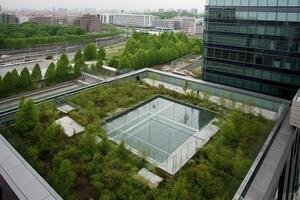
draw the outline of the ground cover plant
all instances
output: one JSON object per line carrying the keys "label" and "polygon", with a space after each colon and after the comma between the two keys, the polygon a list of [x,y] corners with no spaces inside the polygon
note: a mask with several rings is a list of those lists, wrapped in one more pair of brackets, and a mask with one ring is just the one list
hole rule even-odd
{"label": "ground cover plant", "polygon": [[[86,131],[71,138],[67,138],[59,126],[53,125],[54,121],[63,115],[56,110],[56,104],[52,102],[35,106],[32,101],[21,101],[19,111],[16,115],[16,126],[3,129],[5,136],[9,141],[64,199],[181,199],[231,199],[255,158],[259,150],[273,126],[274,122],[252,114],[247,114],[241,109],[226,109],[222,106],[209,102],[207,97],[199,98],[196,93],[179,94],[161,87],[157,88],[140,82],[123,80],[86,91],[65,99],[79,106],[77,110],[70,113],[69,116],[82,125],[86,127]],[[220,130],[215,137],[194,156],[175,176],[171,176],[149,164],[143,157],[139,157],[126,150],[124,144],[117,145],[109,141],[105,133],[100,126],[102,119],[122,108],[127,109],[158,94],[165,95],[218,112]],[[151,189],[135,176],[138,170],[144,166],[165,179],[156,189]],[[97,145],[96,136],[101,137],[103,141]]]}

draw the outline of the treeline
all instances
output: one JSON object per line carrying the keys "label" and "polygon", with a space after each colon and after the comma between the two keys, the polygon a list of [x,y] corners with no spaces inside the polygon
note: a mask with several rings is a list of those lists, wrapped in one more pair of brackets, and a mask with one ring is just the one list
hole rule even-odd
{"label": "treeline", "polygon": [[31,47],[46,44],[52,44],[66,42],[72,43],[83,42],[91,42],[98,38],[113,36],[117,36],[120,32],[116,29],[112,29],[112,28],[107,31],[96,34],[89,34],[87,33],[79,27],[73,26],[66,26],[50,25],[31,23],[25,23],[20,25],[0,24],[0,49],[8,49],[12,48],[14,49]]}
{"label": "treeline", "polygon": [[117,68],[121,70],[126,68],[139,69],[147,67],[151,67],[155,65],[164,64],[188,54],[193,52],[194,53],[201,54],[203,50],[202,42],[200,39],[190,38],[183,32],[179,33],[164,33],[158,36],[135,32],[132,37],[127,41],[126,45],[125,50],[121,58],[114,57],[107,62],[109,66]]}
{"label": "treeline", "polygon": [[37,82],[41,80],[42,78],[41,70],[39,65],[37,63],[34,68],[31,74],[26,66],[19,75],[18,71],[15,68],[12,72],[7,72],[3,78],[0,75],[0,98],[8,97],[9,96],[20,93],[36,89],[37,85]]}
{"label": "treeline", "polygon": [[[12,72],[7,72],[3,78],[0,75],[0,98],[9,97],[9,96],[19,94],[24,92],[31,91],[38,88],[38,83],[42,81],[43,78],[40,67],[37,63],[33,69],[31,74],[27,67],[22,70],[20,74],[18,72],[15,68]],[[74,67],[72,67],[66,54],[62,54],[56,65],[53,61],[49,66],[46,72],[44,79],[46,86],[52,85],[70,80],[77,78],[81,76],[81,71],[86,64],[80,60],[75,63]]]}

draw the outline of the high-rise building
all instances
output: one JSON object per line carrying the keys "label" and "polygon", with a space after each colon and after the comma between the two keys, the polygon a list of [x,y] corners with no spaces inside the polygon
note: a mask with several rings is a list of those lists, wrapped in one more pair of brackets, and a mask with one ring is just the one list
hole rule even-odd
{"label": "high-rise building", "polygon": [[125,14],[121,13],[122,14],[114,14],[113,17],[113,24],[120,26],[131,27],[145,28],[149,28],[153,27],[153,16],[151,15],[130,14]]}
{"label": "high-rise building", "polygon": [[198,13],[198,9],[192,8],[191,11],[192,14],[197,15]]}
{"label": "high-rise building", "polygon": [[177,30],[181,29],[181,20],[179,19],[161,19],[158,17],[157,16],[154,20],[154,24],[155,28],[159,29],[168,30]]}
{"label": "high-rise building", "polygon": [[194,35],[196,32],[196,18],[192,17],[183,17],[182,19],[181,17],[182,25],[182,30],[190,35]]}
{"label": "high-rise building", "polygon": [[4,13],[5,12],[1,13],[0,11],[0,23],[16,24],[20,23],[19,22],[19,18],[14,14]]}
{"label": "high-rise building", "polygon": [[205,66],[203,78],[210,81],[281,97],[290,98],[295,94],[300,85],[300,0],[210,0],[206,8],[205,41]]}
{"label": "high-rise building", "polygon": [[91,15],[87,14],[89,15],[84,15],[80,17],[76,20],[75,25],[79,26],[84,30],[88,32],[100,32],[101,30],[101,26],[100,15]]}

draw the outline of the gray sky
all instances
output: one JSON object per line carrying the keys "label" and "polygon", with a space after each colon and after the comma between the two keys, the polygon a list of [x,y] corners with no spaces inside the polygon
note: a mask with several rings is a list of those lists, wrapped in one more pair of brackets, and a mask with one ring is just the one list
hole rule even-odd
{"label": "gray sky", "polygon": [[102,10],[113,9],[129,9],[131,10],[138,9],[140,10],[149,8],[151,9],[166,8],[164,9],[171,8],[176,8],[174,9],[183,8],[188,9],[192,8],[196,8],[200,10],[204,10],[205,0],[0,0],[0,5],[3,7],[12,9],[15,8],[30,8],[34,9],[51,8],[55,7],[57,8],[61,7],[68,8],[94,8]]}

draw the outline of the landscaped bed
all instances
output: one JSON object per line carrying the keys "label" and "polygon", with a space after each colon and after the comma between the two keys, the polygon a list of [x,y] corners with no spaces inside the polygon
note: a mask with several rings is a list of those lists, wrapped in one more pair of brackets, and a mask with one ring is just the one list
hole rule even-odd
{"label": "landscaped bed", "polygon": [[[205,97],[201,99],[195,94],[179,94],[161,87],[157,88],[136,81],[120,81],[89,90],[73,96],[66,97],[66,100],[76,105],[77,109],[67,114],[61,113],[55,109],[58,105],[54,103],[45,103],[35,107],[32,102],[22,103],[16,118],[16,126],[5,129],[3,134],[8,140],[25,158],[54,188],[64,199],[196,199],[231,199],[239,186],[273,126],[274,122],[252,114],[245,114],[242,110],[228,109],[210,102]],[[162,95],[216,112],[219,120],[218,124],[220,130],[205,146],[200,149],[196,155],[173,176],[147,162],[144,153],[137,156],[126,149],[124,142],[119,145],[109,141],[105,131],[100,128],[104,118],[117,114],[117,111],[123,111],[151,98],[157,95]],[[54,124],[55,120],[65,116],[68,116],[85,128],[85,132],[68,138],[60,127]],[[136,177],[138,170],[146,168],[164,179],[157,188],[150,189],[143,180]],[[26,117],[32,123],[26,124],[22,118]],[[99,144],[95,136],[100,136],[102,140]],[[26,113],[30,111],[30,116]]]}

